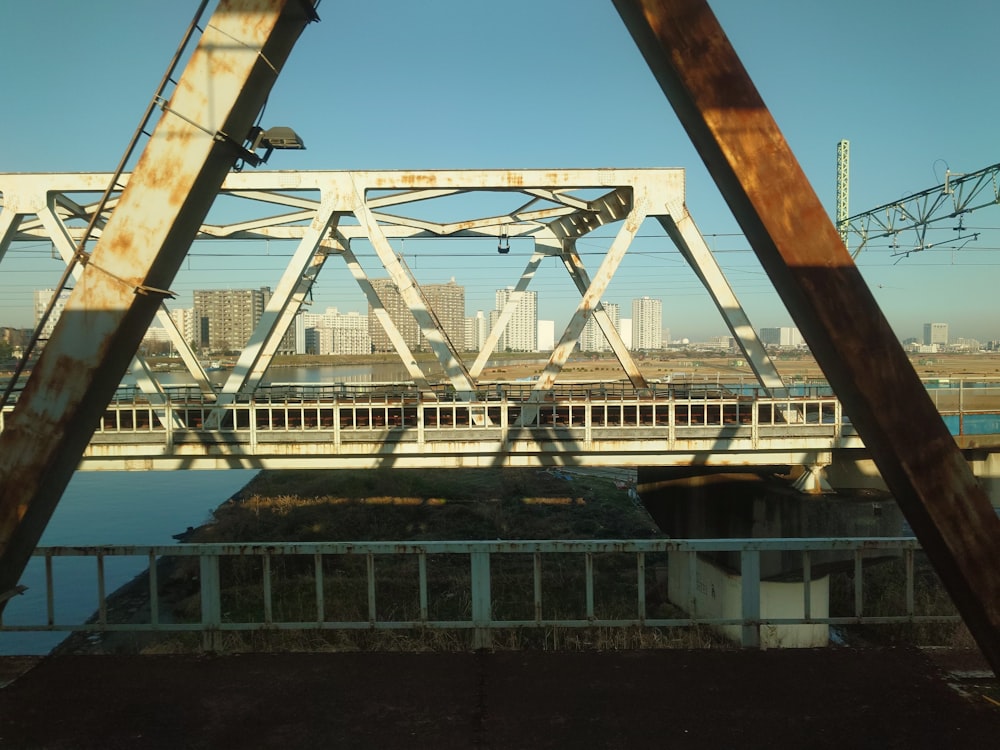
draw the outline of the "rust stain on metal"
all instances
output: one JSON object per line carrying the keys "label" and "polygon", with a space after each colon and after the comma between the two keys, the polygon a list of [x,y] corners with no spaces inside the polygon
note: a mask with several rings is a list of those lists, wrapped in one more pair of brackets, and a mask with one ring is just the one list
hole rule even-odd
{"label": "rust stain on metal", "polygon": [[996,672],[1000,670],[1000,523],[915,373],[813,190],[705,0],[613,0],[622,17],[788,309],[851,418],[972,633]]}
{"label": "rust stain on metal", "polygon": [[[260,75],[258,49],[268,46],[270,62],[278,69],[311,17],[300,3],[258,0],[223,0],[213,15],[137,165],[53,333],[0,437],[0,591],[13,588],[91,437],[98,416],[128,367],[128,362],[155,312],[155,300],[135,293],[135,285],[154,272],[162,287],[169,285],[187,247],[186,237],[192,240],[231,164],[222,150],[230,147],[214,141],[215,119],[237,131],[248,132],[274,78]],[[259,43],[244,45],[237,40],[259,38]],[[253,27],[255,37],[246,37],[247,24]],[[216,73],[227,76],[225,81],[212,81]]]}

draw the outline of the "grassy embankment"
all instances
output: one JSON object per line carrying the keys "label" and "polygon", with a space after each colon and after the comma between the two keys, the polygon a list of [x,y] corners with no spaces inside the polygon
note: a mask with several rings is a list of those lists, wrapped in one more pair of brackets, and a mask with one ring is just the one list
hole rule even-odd
{"label": "grassy embankment", "polygon": [[[523,539],[650,538],[661,535],[650,517],[611,477],[586,474],[565,475],[530,469],[455,470],[433,471],[401,470],[263,472],[190,537],[191,542],[216,542]],[[360,631],[265,632],[226,635],[223,649],[231,651],[281,649],[466,649],[466,631]],[[497,647],[620,648],[706,645],[717,640],[700,628],[685,632],[627,631],[594,628],[581,631],[550,629],[497,633]],[[367,560],[359,555],[323,557],[326,620],[368,621]],[[272,564],[273,613],[276,621],[316,621],[314,560],[274,558]],[[419,612],[416,557],[383,556],[374,559],[379,619],[416,620]],[[427,562],[430,618],[467,620],[470,612],[468,556],[430,555]],[[570,554],[544,560],[542,579],[543,616],[585,618],[584,558]],[[491,563],[494,616],[509,619],[533,619],[533,561],[531,555],[495,557]],[[260,558],[223,560],[221,575],[224,619],[263,622],[262,565]],[[595,556],[595,605],[598,616],[635,616],[637,575],[634,556]],[[198,618],[197,563],[177,558],[163,586],[177,621]],[[649,616],[681,616],[665,597],[664,560],[647,559],[646,596]],[[198,639],[177,637],[156,644],[155,651],[198,648]]]}
{"label": "grassy embankment", "polygon": [[[188,541],[225,543],[295,541],[412,541],[494,539],[652,538],[661,534],[647,513],[610,477],[581,474],[569,479],[540,470],[424,470],[263,472],[232,500],[222,504]],[[301,650],[462,650],[468,648],[468,631],[264,631],[247,634],[227,633],[220,647],[227,651]],[[611,630],[598,628],[575,630],[548,628],[498,632],[494,642],[498,648],[588,648],[593,649],[727,646],[709,628]],[[323,560],[325,620],[363,622],[369,620],[367,562],[364,556],[326,556]],[[314,559],[279,558],[272,558],[272,606],[275,621],[314,622],[316,618]],[[419,611],[416,558],[376,556],[374,577],[378,620],[417,620]],[[468,620],[470,613],[468,556],[428,555],[427,569],[430,619]],[[543,617],[585,618],[584,555],[546,556],[542,570]],[[228,558],[221,567],[223,617],[225,621],[264,622],[261,558]],[[493,557],[491,594],[496,618],[529,620],[533,618],[533,561],[530,555]],[[597,617],[631,617],[635,614],[637,575],[633,556],[594,556],[595,605]],[[961,623],[853,627],[841,630],[848,642],[971,648],[972,641]],[[198,563],[188,558],[168,558],[160,562],[160,611],[176,621],[199,621]],[[905,563],[900,559],[864,566],[864,613],[900,616],[905,610]],[[157,638],[109,637],[95,645],[82,636],[70,639],[63,651],[198,651],[201,637],[176,635]],[[646,611],[648,617],[684,617],[681,611],[667,601],[665,586],[666,556],[646,555]],[[927,561],[917,559],[916,612],[924,614],[954,612]],[[142,577],[110,600],[111,621],[127,621],[141,606],[149,586]],[[850,616],[854,610],[853,575],[843,570],[831,578],[831,616]]]}

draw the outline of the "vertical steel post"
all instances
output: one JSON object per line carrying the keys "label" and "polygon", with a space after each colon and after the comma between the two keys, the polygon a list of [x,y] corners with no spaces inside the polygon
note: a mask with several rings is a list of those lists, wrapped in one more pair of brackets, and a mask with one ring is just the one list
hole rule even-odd
{"label": "vertical steel post", "polygon": [[760,644],[760,619],[761,615],[760,598],[761,594],[760,565],[760,552],[756,550],[744,550],[740,552],[741,562],[741,618],[743,622],[741,630],[741,645],[746,648],[758,648]]}
{"label": "vertical steel post", "polygon": [[490,628],[492,616],[491,593],[490,554],[486,548],[477,548],[470,551],[471,603],[471,613],[473,628],[473,636],[472,647],[476,649],[488,649],[492,647],[492,634]]}
{"label": "vertical steel post", "polygon": [[221,624],[221,592],[219,562],[219,556],[206,554],[199,556],[199,574],[200,600],[203,640],[202,647],[204,651],[218,651],[221,646],[220,628]]}
{"label": "vertical steel post", "polygon": [[220,189],[299,34],[316,15],[311,2],[299,0],[222,0],[206,28],[159,120],[116,207],[95,246],[55,328],[0,436],[0,593],[14,588],[92,435],[100,415],[113,394]]}
{"label": "vertical steel post", "polygon": [[906,355],[851,258],[838,233],[705,0],[614,0],[616,7],[761,262],[855,426],[969,628],[995,672],[1000,673],[1000,521],[923,388]]}

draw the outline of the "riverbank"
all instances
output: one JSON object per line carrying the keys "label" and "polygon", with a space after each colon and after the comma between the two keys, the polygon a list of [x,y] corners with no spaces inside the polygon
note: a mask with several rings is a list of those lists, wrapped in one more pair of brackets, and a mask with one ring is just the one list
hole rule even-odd
{"label": "riverbank", "polygon": [[[481,469],[436,471],[388,470],[374,471],[315,471],[261,472],[250,483],[215,509],[210,520],[185,535],[185,542],[230,543],[281,541],[409,541],[482,539],[649,538],[663,536],[647,512],[629,491],[634,487],[634,470],[553,471],[530,469]],[[165,634],[74,633],[53,651],[58,654],[133,653],[191,650],[199,641]],[[183,558],[161,558],[158,569],[160,618],[198,616],[197,563]],[[110,622],[149,622],[149,577],[143,572],[108,598],[107,615]]]}

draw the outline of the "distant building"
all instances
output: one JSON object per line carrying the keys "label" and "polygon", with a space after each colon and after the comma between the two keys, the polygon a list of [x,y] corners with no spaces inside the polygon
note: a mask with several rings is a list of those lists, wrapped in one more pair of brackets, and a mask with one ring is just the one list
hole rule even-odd
{"label": "distant building", "polygon": [[943,348],[948,345],[948,323],[925,323],[923,327],[923,344],[927,346],[939,346]]}
{"label": "distant building", "polygon": [[178,308],[170,310],[170,316],[175,326],[180,333],[184,341],[190,346],[195,347],[197,346],[195,317],[193,308]]}
{"label": "distant building", "polygon": [[151,326],[146,332],[143,337],[141,345],[145,349],[148,354],[161,353],[169,353],[171,346],[171,341],[168,333],[165,328],[158,326]]}
{"label": "distant building", "polygon": [[711,349],[717,349],[729,351],[735,348],[735,339],[730,336],[721,335],[707,339],[706,346]]}
{"label": "distant building", "polygon": [[791,327],[774,327],[770,328],[760,328],[759,335],[762,345],[782,348],[795,348],[802,347],[805,342],[797,328]]}
{"label": "distant building", "polygon": [[555,320],[538,320],[538,331],[537,346],[539,352],[553,351],[555,344]]}
{"label": "distant building", "polygon": [[6,362],[12,359],[18,359],[22,357],[24,348],[30,340],[33,333],[33,329],[21,329],[10,327],[0,327],[0,362]]}
{"label": "distant building", "polygon": [[425,298],[453,347],[461,352],[465,347],[465,288],[452,278],[449,282],[442,284],[429,284],[420,286]]}
{"label": "distant building", "polygon": [[[602,352],[611,351],[611,346],[596,320],[593,314],[587,320],[579,340],[581,350],[589,352]],[[602,302],[602,306],[617,331],[620,319],[620,307],[617,303]]]}
{"label": "distant building", "polygon": [[478,310],[475,316],[465,318],[465,351],[480,352],[489,334],[488,321],[482,310]]}
{"label": "distant building", "polygon": [[[44,347],[44,342],[49,339],[56,324],[63,311],[70,294],[70,290],[62,290],[56,299],[50,314],[39,334],[39,343]],[[57,293],[53,288],[34,291],[34,314],[35,328],[38,328],[47,308]]]}
{"label": "distant building", "polygon": [[984,348],[978,340],[970,338],[958,337],[949,347],[950,350],[955,351],[974,352],[979,351]]}
{"label": "distant building", "polygon": [[[243,349],[260,320],[271,296],[270,287],[256,289],[194,290],[194,341],[196,346],[205,351],[217,352],[236,351]],[[291,325],[278,346],[278,353],[293,353],[303,348],[301,326]]]}
{"label": "distant building", "polygon": [[[465,289],[453,279],[445,284],[433,284],[421,285],[420,289],[432,314],[436,317],[447,337],[457,349],[463,349],[465,342]],[[390,318],[394,323],[407,346],[414,351],[427,348],[418,324],[392,279],[379,277],[370,281]],[[395,349],[373,310],[369,304],[368,317],[368,329],[374,352],[391,352]]]}
{"label": "distant building", "polygon": [[[402,339],[411,350],[416,350],[419,342],[419,328],[415,319],[404,302],[395,283],[390,278],[373,278],[370,282],[385,310],[397,328]],[[371,304],[368,306],[368,329],[373,352],[391,352],[395,349],[388,335],[379,321]]]}
{"label": "distant building", "polygon": [[305,338],[305,351],[319,355],[350,354],[367,354],[371,352],[371,341],[368,328],[368,317],[357,312],[340,313],[336,307],[329,307],[324,314],[307,313],[302,315]]}
{"label": "distant building", "polygon": [[[533,352],[538,350],[537,293],[532,291],[523,292],[505,329],[498,342],[497,351],[510,351]],[[508,303],[515,295],[514,286],[495,291],[496,309],[491,314],[491,328]]]}
{"label": "distant building", "polygon": [[632,300],[632,349],[636,351],[643,350],[652,350],[662,348],[662,301],[646,296]]}
{"label": "distant building", "polygon": [[[619,332],[627,349],[632,350],[633,336],[633,320],[630,318],[622,318],[619,322]],[[662,340],[669,341],[669,337],[666,337]]]}

